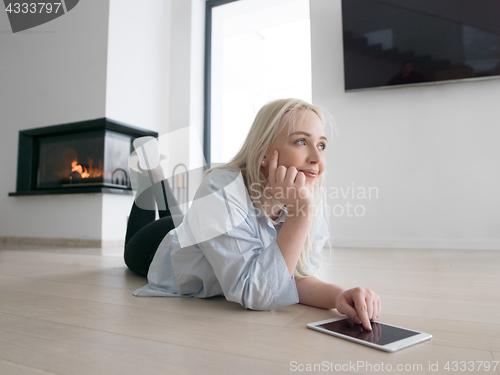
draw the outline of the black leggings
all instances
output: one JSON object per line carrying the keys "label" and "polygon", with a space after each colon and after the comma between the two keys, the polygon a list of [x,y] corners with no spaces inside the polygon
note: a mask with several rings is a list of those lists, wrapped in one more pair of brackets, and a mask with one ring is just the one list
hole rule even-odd
{"label": "black leggings", "polygon": [[[149,268],[158,247],[168,232],[175,228],[174,221],[167,202],[178,204],[177,203],[166,179],[146,189],[136,196],[128,221],[125,242],[124,260],[128,268],[135,273],[141,276],[147,276]],[[151,208],[155,207],[155,200],[157,204],[160,218],[156,221],[156,210]]]}

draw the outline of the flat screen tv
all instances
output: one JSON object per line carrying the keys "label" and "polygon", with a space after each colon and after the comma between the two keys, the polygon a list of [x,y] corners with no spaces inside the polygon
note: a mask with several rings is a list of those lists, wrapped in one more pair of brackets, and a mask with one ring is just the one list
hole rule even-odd
{"label": "flat screen tv", "polygon": [[500,0],[342,0],[345,91],[372,88],[385,88],[406,85],[419,85],[475,79],[500,78]]}

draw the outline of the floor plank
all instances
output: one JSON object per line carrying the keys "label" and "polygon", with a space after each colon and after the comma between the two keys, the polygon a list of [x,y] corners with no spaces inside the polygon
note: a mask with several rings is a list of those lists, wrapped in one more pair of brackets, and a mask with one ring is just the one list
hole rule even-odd
{"label": "floor plank", "polygon": [[0,374],[17,375],[52,375],[56,373],[54,373],[45,371],[29,366],[22,365],[18,363],[7,361],[0,359]]}
{"label": "floor plank", "polygon": [[36,319],[0,314],[0,329],[2,340],[0,344],[0,356],[23,366],[36,366],[44,371],[71,375],[88,374],[232,374],[236,372],[243,374],[271,371],[279,374],[283,367],[280,363],[237,355],[176,345],[145,339],[133,338],[126,335],[120,335],[98,330],[88,329]]}

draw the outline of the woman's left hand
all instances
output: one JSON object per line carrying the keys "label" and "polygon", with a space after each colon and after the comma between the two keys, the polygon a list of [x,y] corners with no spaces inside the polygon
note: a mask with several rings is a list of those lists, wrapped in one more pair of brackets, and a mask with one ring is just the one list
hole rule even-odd
{"label": "woman's left hand", "polygon": [[371,326],[370,321],[378,318],[381,311],[381,299],[377,294],[369,289],[357,287],[352,289],[347,289],[339,294],[335,302],[336,309],[341,313],[347,315],[350,319],[359,324],[361,323],[364,328],[371,331]]}

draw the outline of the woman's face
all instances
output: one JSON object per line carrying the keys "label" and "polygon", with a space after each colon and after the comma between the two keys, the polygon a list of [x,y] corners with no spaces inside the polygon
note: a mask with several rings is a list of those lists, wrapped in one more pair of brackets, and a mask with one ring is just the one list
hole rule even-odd
{"label": "woman's face", "polygon": [[279,132],[275,140],[270,146],[265,154],[265,165],[262,167],[266,178],[269,174],[269,163],[274,150],[278,150],[278,166],[284,165],[287,168],[293,166],[299,171],[305,172],[306,180],[306,185],[311,190],[326,167],[326,162],[324,152],[327,142],[323,125],[319,117],[313,111],[307,110],[300,110],[296,117],[301,120],[295,127],[295,129],[288,135],[290,124],[285,125],[283,129]]}

